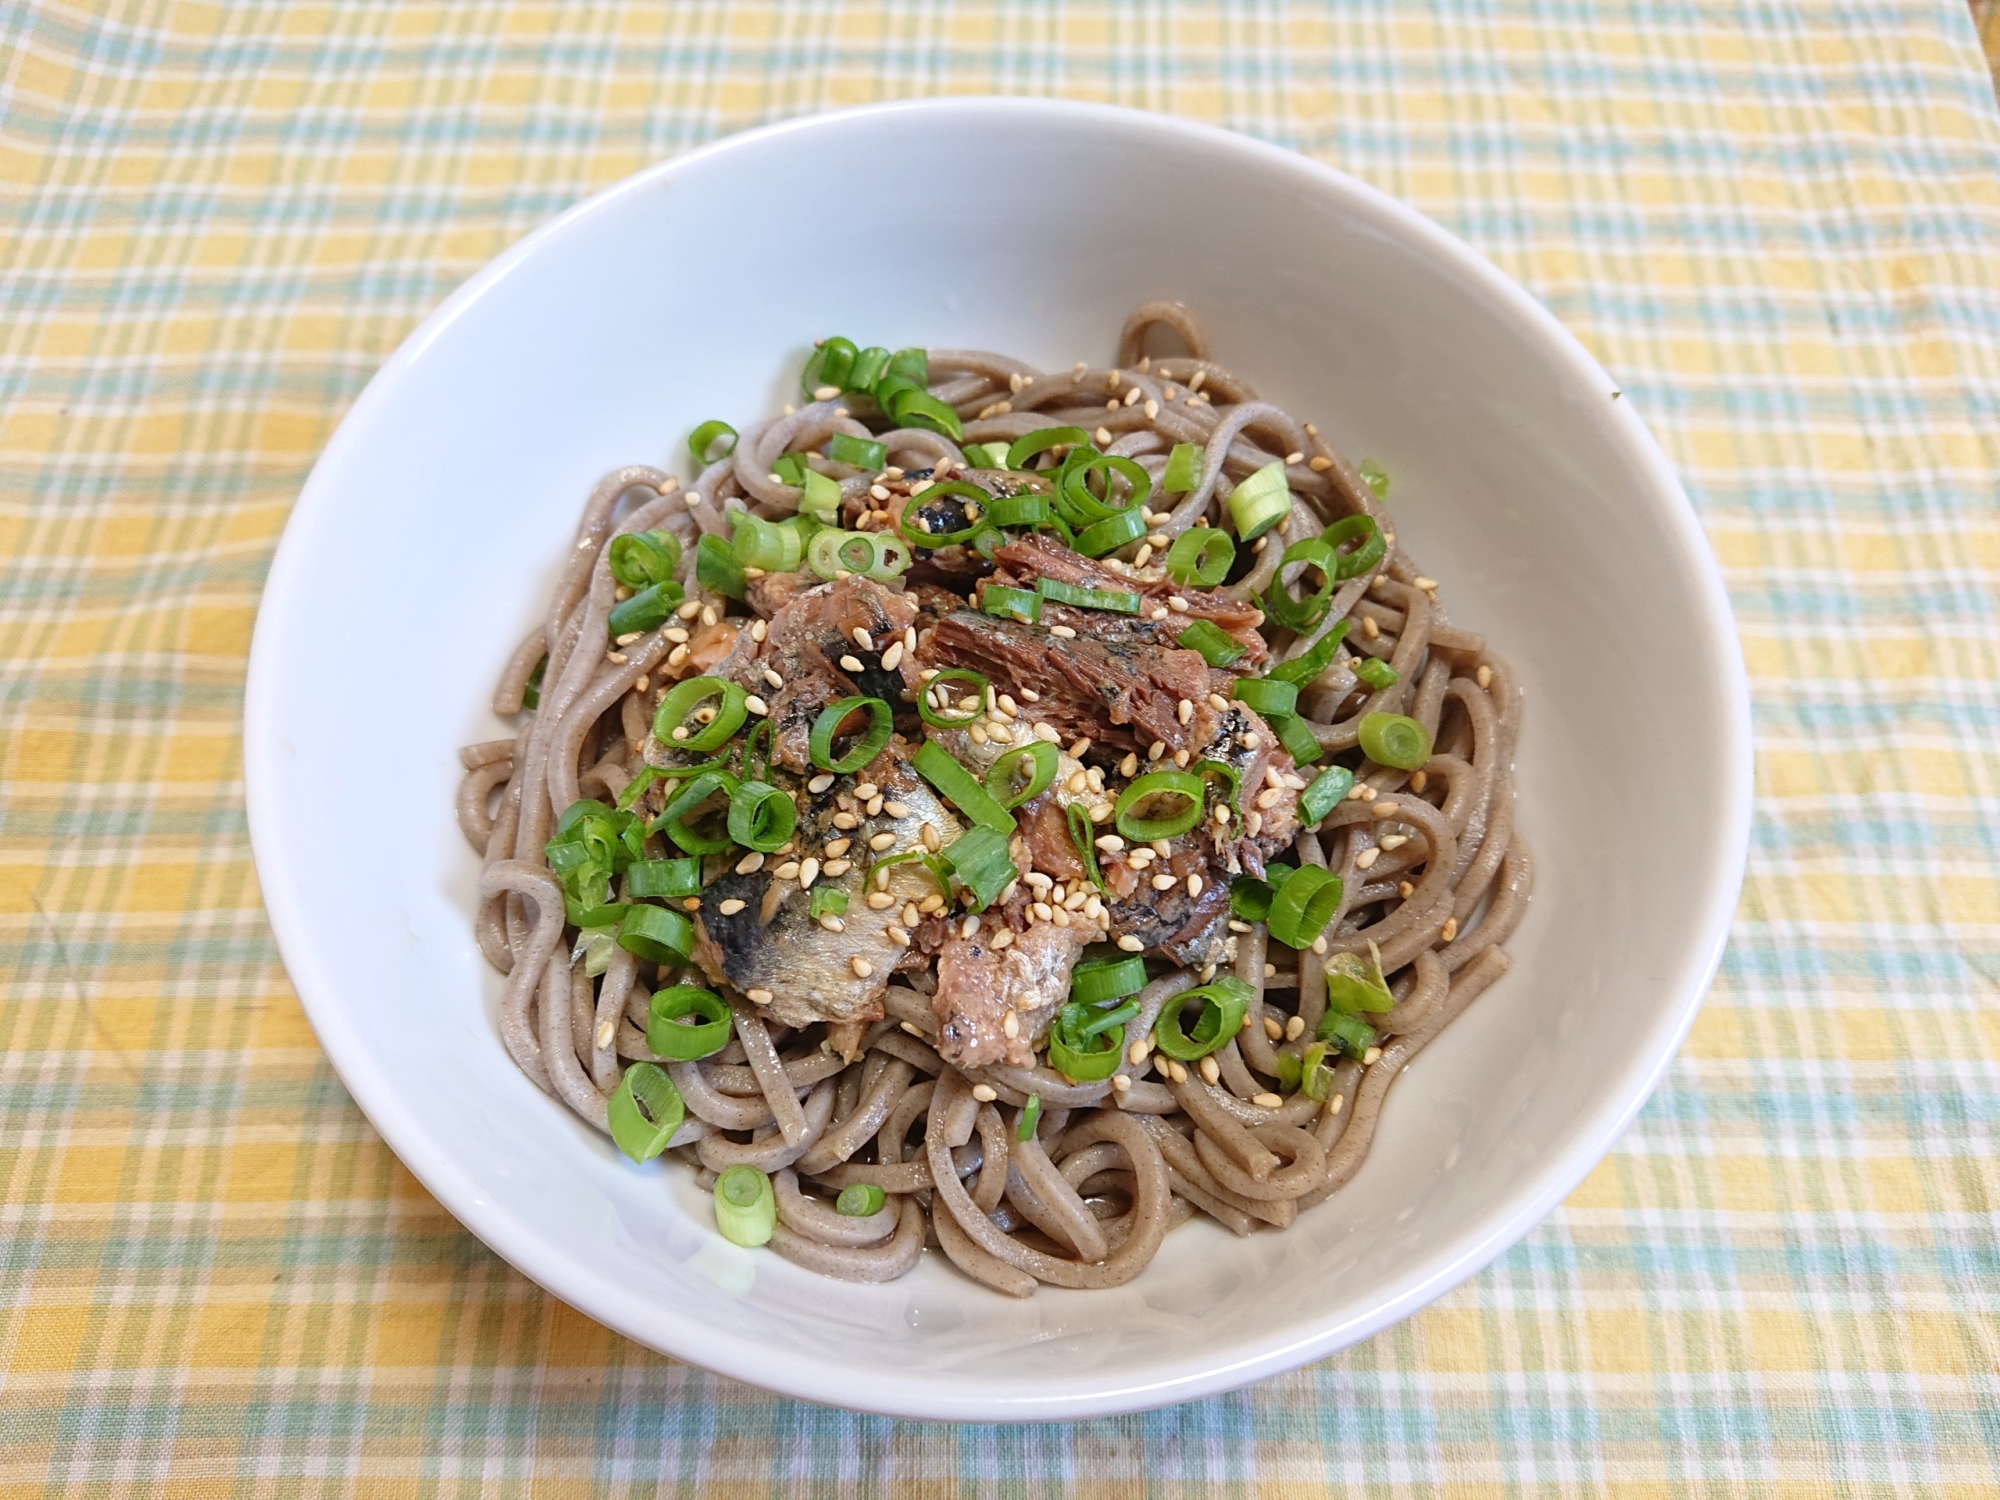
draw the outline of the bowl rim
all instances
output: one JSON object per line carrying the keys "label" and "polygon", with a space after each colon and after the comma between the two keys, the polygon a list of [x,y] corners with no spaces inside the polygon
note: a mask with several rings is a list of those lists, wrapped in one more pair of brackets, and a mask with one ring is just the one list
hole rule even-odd
{"label": "bowl rim", "polygon": [[1106,1384],[1100,1374],[1031,1394],[978,1396],[920,1378],[881,1378],[857,1390],[857,1371],[793,1354],[778,1362],[756,1339],[679,1325],[671,1309],[636,1300],[490,1199],[435,1142],[380,1072],[365,1036],[351,1024],[319,957],[307,912],[292,893],[274,788],[281,736],[272,715],[281,660],[275,609],[306,565],[301,520],[331,503],[328,474],[412,364],[514,269],[589,219],[691,165],[852,119],[948,114],[987,118],[1000,127],[1029,116],[1120,129],[1230,153],[1295,179],[1300,189],[1384,218],[1516,317],[1524,338],[1539,340],[1551,356],[1614,391],[1618,384],[1541,302],[1454,234],[1408,205],[1351,175],[1294,151],[1205,123],[1112,105],[1040,98],[956,96],[895,101],[805,115],[722,137],[637,171],[573,204],[488,262],[423,319],[368,382],[328,441],[294,504],[262,590],[246,676],[243,749],[247,824],[267,915],[300,1004],[342,1083],[397,1157],[460,1223],[515,1268],[552,1294],[634,1341],[760,1388],[820,1404],[908,1418],[993,1422],[1065,1420],[1141,1410],[1224,1392],[1318,1359],[1404,1319],[1481,1270],[1547,1216],[1601,1160],[1649,1097],[1679,1049],[1717,971],[1740,894],[1750,835],[1753,771],[1749,691],[1732,612],[1712,550],[1677,476],[1629,402],[1616,402],[1608,416],[1693,572],[1703,612],[1689,630],[1711,661],[1727,770],[1713,791],[1721,837],[1707,859],[1701,916],[1646,1044],[1623,1066],[1615,1088],[1501,1207],[1448,1237],[1386,1296],[1356,1314],[1300,1320],[1294,1334],[1152,1380]]}

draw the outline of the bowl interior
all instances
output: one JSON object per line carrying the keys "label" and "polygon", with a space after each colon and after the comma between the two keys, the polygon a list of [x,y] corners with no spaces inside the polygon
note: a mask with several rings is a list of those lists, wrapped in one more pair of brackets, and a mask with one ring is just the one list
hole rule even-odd
{"label": "bowl interior", "polygon": [[[554,1293],[637,1339],[744,1379],[814,1399],[915,1415],[999,1418],[1086,1414],[1188,1397],[1278,1370],[1383,1326],[1484,1264],[1577,1182],[1636,1107],[1685,1029],[1718,952],[1741,861],[1746,734],[1734,644],[1707,554],[1671,476],[1600,370],[1493,270],[1411,213],[1323,168],[1219,133],[1111,110],[974,101],[827,117],[741,138],[643,174],[515,248],[429,321],[363,396],[317,468],[287,532],[257,631],[248,733],[253,832],[269,905],[293,979],[341,1075],[398,1154],[469,1227]],[[470,938],[477,866],[451,816],[458,744],[506,732],[484,706],[499,665],[541,609],[585,492],[609,468],[643,460],[685,471],[684,434],[711,415],[744,425],[786,400],[810,337],[999,348],[1049,367],[1107,359],[1131,304],[1180,297],[1206,318],[1220,359],[1355,456],[1381,460],[1403,541],[1441,583],[1454,623],[1482,632],[1521,669],[1528,707],[1519,756],[1519,822],[1539,861],[1535,905],[1511,947],[1517,968],[1421,1057],[1392,1094],[1371,1160],[1346,1191],[1289,1232],[1238,1240],[1205,1223],[1178,1232],[1136,1284],[1006,1301],[934,1263],[888,1287],[843,1286],[721,1242],[684,1169],[632,1166],[513,1069],[493,1026],[500,985]]]}

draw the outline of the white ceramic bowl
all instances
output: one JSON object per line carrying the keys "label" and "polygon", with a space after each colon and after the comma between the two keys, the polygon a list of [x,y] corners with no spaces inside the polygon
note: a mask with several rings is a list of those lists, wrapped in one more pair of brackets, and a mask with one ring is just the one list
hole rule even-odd
{"label": "white ceramic bowl", "polygon": [[[810,1400],[911,1416],[972,1420],[1071,1418],[1191,1399],[1299,1365],[1402,1319],[1504,1251],[1581,1180],[1643,1101],[1691,1022],[1724,941],[1746,846],[1750,779],[1747,698],[1728,608],[1695,517],[1653,442],[1603,371],[1539,305],[1453,237],[1363,184],[1277,148],[1159,116],[1048,102],[960,99],[815,117],[736,137],[643,172],[581,204],[494,261],[427,320],[370,384],[331,442],[299,500],[270,575],[250,666],[245,752],[251,829],[267,903],[292,979],[341,1078],[399,1157],[466,1226],[550,1292],[636,1340],[735,1377]],[[1482,631],[1519,665],[1526,687],[1518,818],[1539,859],[1539,889],[1512,948],[1517,968],[1423,1054],[1392,1094],[1370,1162],[1346,1190],[1291,1231],[1238,1240],[1205,1223],[1176,1232],[1148,1271],[1123,1289],[1002,1299],[933,1262],[888,1287],[845,1286],[720,1241],[685,1169],[630,1164],[515,1071],[494,1031],[499,984],[470,937],[477,864],[452,821],[456,745],[502,732],[484,706],[499,665],[543,604],[586,490],[614,465],[681,462],[685,433],[711,415],[746,424],[785,400],[811,337],[839,331],[869,343],[991,346],[1051,367],[1108,359],[1129,306],[1165,295],[1204,316],[1221,359],[1354,455],[1383,461],[1402,538],[1443,587],[1456,622]]]}

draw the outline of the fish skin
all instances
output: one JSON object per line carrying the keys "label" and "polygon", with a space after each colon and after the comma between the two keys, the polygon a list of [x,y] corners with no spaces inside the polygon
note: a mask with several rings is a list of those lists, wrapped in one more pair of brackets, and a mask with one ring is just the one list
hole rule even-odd
{"label": "fish skin", "polygon": [[[841,776],[817,797],[794,785],[801,813],[789,856],[766,855],[765,867],[749,874],[726,873],[702,892],[694,960],[711,980],[741,991],[768,990],[773,997],[763,1009],[786,1025],[874,1020],[882,1015],[882,994],[892,973],[912,952],[889,937],[889,927],[900,922],[902,907],[936,893],[936,884],[920,860],[891,865],[887,891],[896,903],[880,911],[866,905],[872,860],[922,848],[922,829],[930,825],[947,845],[963,829],[958,819],[908,766],[905,745],[894,742],[861,774]],[[849,897],[843,932],[830,932],[810,915],[811,893],[795,879],[777,880],[774,870],[787,860],[821,853],[828,840],[849,837],[851,868],[839,877],[820,876],[811,889],[840,888]],[[838,829],[831,821],[861,781],[874,781],[887,801],[904,805],[904,817],[857,808],[858,827]],[[876,856],[867,841],[885,831],[898,834],[896,846]],[[872,971],[866,979],[855,974],[850,963],[856,956],[868,962]],[[743,910],[724,916],[719,907],[728,900],[745,901]]]}

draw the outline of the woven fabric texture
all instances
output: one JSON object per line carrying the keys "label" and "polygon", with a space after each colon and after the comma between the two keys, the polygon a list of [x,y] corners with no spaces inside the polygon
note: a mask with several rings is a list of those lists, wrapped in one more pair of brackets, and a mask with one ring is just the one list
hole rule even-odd
{"label": "woven fabric texture", "polygon": [[[1062,3],[1040,0],[633,3],[0,0],[0,1306],[0,1497],[387,1494],[1542,1495],[1966,1496],[2000,1494],[2000,637],[2000,114],[1966,0],[1913,3]],[[1258,135],[1358,173],[1455,229],[1544,299],[1606,364],[1679,466],[1727,576],[1756,696],[1759,809],[1746,889],[1724,970],[1684,1052],[1635,1126],[1568,1203],[1499,1263],[1419,1317],[1320,1364],[1232,1396],[1126,1419],[1025,1429],[923,1427],[795,1405],[650,1355],[566,1310],[494,1259],[415,1186],[342,1091],[301,1017],[263,917],[244,827],[238,729],[247,643],[268,558],[312,460],[367,377],[445,292],[540,220],[641,165],[729,131],[821,108],[944,91],[1059,94],[1179,113]]]}

